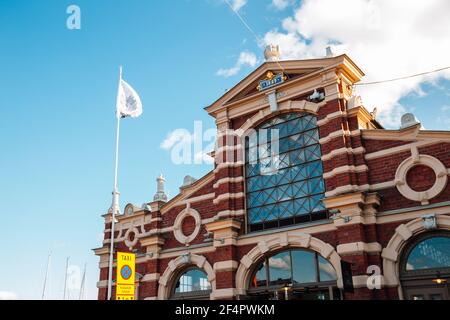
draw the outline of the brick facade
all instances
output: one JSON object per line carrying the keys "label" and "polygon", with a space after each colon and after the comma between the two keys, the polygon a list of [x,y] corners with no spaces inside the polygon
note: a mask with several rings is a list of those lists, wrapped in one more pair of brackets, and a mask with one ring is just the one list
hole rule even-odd
{"label": "brick facade", "polygon": [[[218,131],[226,133],[215,155],[216,163],[211,172],[191,185],[184,188],[181,193],[167,203],[149,202],[150,209],[136,209],[133,215],[119,216],[115,234],[116,250],[146,252],[152,255],[138,254],[136,270],[143,276],[138,282],[137,297],[141,299],[168,299],[176,277],[189,264],[205,270],[212,285],[211,299],[236,299],[245,295],[248,287],[248,274],[260,258],[254,252],[261,250],[266,256],[283,248],[303,248],[316,251],[331,261],[338,275],[337,287],[342,287],[339,260],[351,262],[355,289],[353,293],[344,292],[343,299],[402,299],[401,279],[395,280],[395,271],[382,269],[392,260],[390,246],[401,228],[431,213],[439,216],[438,228],[449,229],[446,218],[450,216],[450,184],[446,184],[437,196],[419,201],[407,197],[399,191],[398,170],[403,162],[415,156],[417,164],[407,172],[404,182],[415,192],[424,193],[435,185],[437,179],[432,168],[420,162],[420,155],[430,156],[447,167],[446,176],[450,171],[450,132],[421,131],[418,125],[400,130],[384,130],[363,106],[350,106],[351,95],[344,88],[358,81],[363,74],[346,55],[328,59],[281,62],[287,74],[292,73],[290,80],[275,89],[282,94],[278,112],[271,112],[263,94],[251,91],[250,96],[238,96],[270,70],[277,70],[277,65],[268,61],[207,109],[210,115],[216,118]],[[230,139],[225,138],[227,130],[252,128],[282,112],[308,112],[317,115],[326,192],[324,202],[330,212],[338,210],[336,215],[329,219],[260,232],[249,233],[246,228],[245,171],[234,149],[238,140],[232,133]],[[94,250],[100,258],[99,299],[106,299],[106,284],[108,273],[108,256],[111,214],[105,216],[105,235],[103,247]],[[370,290],[365,284],[369,266],[378,266],[381,271],[382,284],[380,289]],[[325,92],[325,100],[317,103],[304,103],[306,97],[312,93],[311,87]],[[175,225],[177,217],[188,209],[200,215],[200,224],[191,216],[186,216],[179,225]],[[138,232],[127,239],[125,235],[130,228],[136,228]],[[193,239],[185,243],[174,235],[178,232],[183,240],[193,234]],[[301,240],[310,236],[312,240],[305,246]],[[189,258],[185,264],[180,258],[187,253]],[[234,155],[234,161],[225,161],[230,154]],[[402,251],[398,248],[394,251],[400,257]],[[426,231],[419,228],[415,235]],[[130,245],[136,236],[137,244]]]}

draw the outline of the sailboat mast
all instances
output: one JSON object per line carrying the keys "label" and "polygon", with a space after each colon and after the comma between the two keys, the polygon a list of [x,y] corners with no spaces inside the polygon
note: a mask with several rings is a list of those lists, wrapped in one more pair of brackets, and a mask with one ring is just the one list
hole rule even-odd
{"label": "sailboat mast", "polygon": [[69,257],[67,257],[66,262],[65,276],[64,283],[64,287],[63,300],[66,300],[66,293],[67,281],[67,277],[69,261]]}
{"label": "sailboat mast", "polygon": [[47,265],[45,275],[43,286],[42,296],[42,300],[46,299],[45,298],[45,295],[47,284],[48,275],[50,266],[51,258],[51,252],[50,250],[47,261]]}

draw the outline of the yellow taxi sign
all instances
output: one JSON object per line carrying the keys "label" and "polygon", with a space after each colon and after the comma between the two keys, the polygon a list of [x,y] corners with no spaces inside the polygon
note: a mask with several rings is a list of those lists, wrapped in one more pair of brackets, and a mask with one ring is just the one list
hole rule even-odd
{"label": "yellow taxi sign", "polygon": [[135,300],[135,254],[118,252],[117,255],[117,265],[116,288],[116,300]]}

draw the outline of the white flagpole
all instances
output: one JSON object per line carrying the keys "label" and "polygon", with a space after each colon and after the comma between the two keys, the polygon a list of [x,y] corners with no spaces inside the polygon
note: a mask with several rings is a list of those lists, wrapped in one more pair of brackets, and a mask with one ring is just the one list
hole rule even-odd
{"label": "white flagpole", "polygon": [[[107,300],[112,300],[112,282],[113,264],[114,248],[115,216],[117,212],[118,214],[119,208],[119,199],[118,182],[117,184],[118,176],[118,163],[119,145],[120,123],[120,115],[117,119],[116,139],[115,162],[115,172],[114,181],[113,198],[111,210],[112,212],[111,235],[110,251],[109,260],[108,281],[108,285]],[[122,67],[121,65],[120,70],[119,91],[120,87],[122,78]]]}

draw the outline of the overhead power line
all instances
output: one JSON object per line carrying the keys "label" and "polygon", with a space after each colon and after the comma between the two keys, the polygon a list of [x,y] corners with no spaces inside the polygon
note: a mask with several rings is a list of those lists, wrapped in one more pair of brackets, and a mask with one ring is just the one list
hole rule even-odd
{"label": "overhead power line", "polygon": [[440,72],[445,70],[450,69],[450,66],[446,67],[430,71],[420,73],[401,77],[392,79],[377,81],[361,83],[354,84],[354,86],[362,86],[378,84],[391,82],[408,79],[416,77],[430,74]]}

